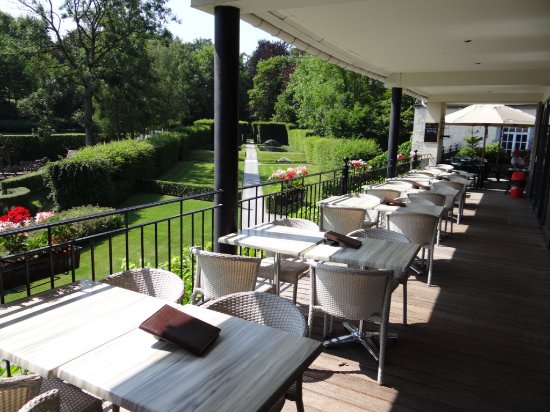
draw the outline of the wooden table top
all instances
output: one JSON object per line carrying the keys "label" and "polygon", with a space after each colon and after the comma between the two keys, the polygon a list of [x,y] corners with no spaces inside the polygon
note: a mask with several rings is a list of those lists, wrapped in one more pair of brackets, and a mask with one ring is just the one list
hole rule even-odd
{"label": "wooden table top", "polygon": [[171,305],[221,328],[220,336],[202,357],[197,357],[184,350],[155,338],[137,327],[166,303],[158,299],[101,283],[84,281],[2,307],[0,314],[0,356],[46,377],[56,376],[87,390],[96,395],[134,411],[173,411],[194,410],[201,411],[260,410],[272,404],[283,395],[286,389],[321,352],[320,342],[305,338],[194,306]]}
{"label": "wooden table top", "polygon": [[437,217],[442,217],[444,210],[444,206],[437,206],[420,204],[410,203],[406,203],[406,206],[400,206],[381,204],[376,207],[375,210],[385,213],[386,215],[397,214],[419,213]]}
{"label": "wooden table top", "polygon": [[343,195],[339,196],[332,196],[322,200],[318,202],[319,207],[324,207],[325,205],[329,205],[333,207],[362,208],[363,209],[374,209],[374,207],[380,204],[382,200],[374,196],[366,196]]}
{"label": "wooden table top", "polygon": [[147,296],[101,283],[90,281],[82,281],[77,283],[61,287],[9,305],[4,305],[0,310],[0,358],[7,359],[13,363],[37,373],[44,377],[54,377],[59,366],[137,327],[148,316],[160,308],[163,303]]}
{"label": "wooden table top", "polygon": [[297,377],[321,353],[321,343],[316,341],[191,305],[186,305],[178,309],[217,326],[221,329],[220,335],[203,356],[197,357],[168,343],[156,340],[153,336],[139,329],[134,330],[60,367],[59,377],[114,403],[136,412],[179,411],[216,411],[259,410],[277,400]]}
{"label": "wooden table top", "polygon": [[363,244],[360,248],[356,249],[349,247],[334,246],[326,244],[318,245],[306,252],[305,258],[320,261],[340,263],[384,269],[394,270],[396,274],[400,273],[406,270],[420,249],[420,245],[412,243],[403,243],[384,240],[365,238],[359,238]]}
{"label": "wooden table top", "polygon": [[234,233],[223,236],[217,240],[221,243],[253,248],[297,257],[302,256],[303,252],[315,245],[324,241],[324,232],[318,232],[279,225],[275,225],[271,223],[265,223],[250,228],[246,228]]}

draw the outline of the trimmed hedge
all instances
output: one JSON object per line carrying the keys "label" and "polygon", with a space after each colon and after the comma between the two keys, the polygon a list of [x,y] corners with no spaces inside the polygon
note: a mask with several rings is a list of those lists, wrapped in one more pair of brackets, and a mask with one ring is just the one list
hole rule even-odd
{"label": "trimmed hedge", "polygon": [[[203,186],[194,186],[176,182],[157,180],[152,180],[142,179],[140,182],[140,187],[142,191],[147,192],[179,197],[182,197],[194,195],[202,193],[211,192],[215,189],[211,187]],[[213,195],[204,196],[204,200],[209,201],[213,201]]]}
{"label": "trimmed hedge", "polygon": [[45,170],[41,168],[41,170],[10,178],[6,179],[2,181],[2,187],[8,189],[6,188],[24,187],[28,188],[32,192],[44,191],[46,188],[44,181],[44,174]]}
{"label": "trimmed hedge", "polygon": [[14,188],[5,189],[5,193],[0,193],[0,214],[4,214],[11,208],[15,206],[23,206],[29,209],[30,205],[30,190],[25,187],[14,187]]}
{"label": "trimmed hedge", "polygon": [[[252,125],[248,122],[244,121],[239,121],[238,132],[239,138],[241,143],[245,143],[246,139],[254,135],[253,129]],[[210,131],[211,143],[211,150],[213,150],[214,144],[214,119],[199,119],[194,122],[193,125],[198,126],[205,126],[209,127]]]}
{"label": "trimmed hedge", "polygon": [[23,160],[30,161],[46,157],[51,160],[55,160],[61,157],[65,157],[68,151],[78,149],[85,146],[85,134],[54,134],[46,138],[40,138],[34,135],[20,135],[4,136],[10,149],[10,159],[12,164],[16,164]]}
{"label": "trimmed hedge", "polygon": [[87,147],[75,152],[71,158],[47,164],[44,173],[45,182],[50,191],[52,200],[56,208],[61,210],[76,206],[89,204],[115,207],[119,203],[137,190],[140,179],[150,179],[165,171],[179,160],[186,157],[190,150],[207,146],[209,129],[202,126],[190,126],[178,132],[163,132],[144,140],[125,140]]}
{"label": "trimmed hedge", "polygon": [[286,123],[274,122],[257,122],[252,122],[253,131],[256,138],[256,143],[263,143],[268,140],[273,139],[277,141],[282,145],[289,145],[289,139],[287,125]]}
{"label": "trimmed hedge", "polygon": [[374,139],[349,139],[329,137],[314,136],[310,136],[308,130],[297,129],[289,130],[289,145],[297,149],[305,154],[307,162],[318,164],[324,169],[330,169],[342,167],[344,158],[369,160],[377,155],[382,150]]}

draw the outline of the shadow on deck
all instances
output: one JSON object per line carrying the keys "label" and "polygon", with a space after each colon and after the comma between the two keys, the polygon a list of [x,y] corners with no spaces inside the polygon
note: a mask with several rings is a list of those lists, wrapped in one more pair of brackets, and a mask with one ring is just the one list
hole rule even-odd
{"label": "shadow on deck", "polygon": [[[411,278],[409,282],[408,326],[402,326],[402,288],[396,289],[393,296],[389,331],[398,333],[399,339],[388,347],[384,387],[376,383],[376,363],[364,349],[356,344],[325,350],[313,364],[304,379],[304,400],[307,411],[398,411],[402,410],[435,411],[513,410],[550,411],[550,251],[546,248],[528,199],[515,199],[504,195],[505,182],[489,181],[483,190],[473,190],[467,200],[464,221],[459,225],[454,225],[454,233],[435,250],[433,286],[427,287],[425,277]],[[306,312],[309,299],[309,281],[307,277],[300,280],[298,299]],[[320,339],[321,319],[315,322],[314,338]],[[295,403],[287,402],[284,411],[295,411]],[[291,296],[291,290],[284,290],[284,296]]]}

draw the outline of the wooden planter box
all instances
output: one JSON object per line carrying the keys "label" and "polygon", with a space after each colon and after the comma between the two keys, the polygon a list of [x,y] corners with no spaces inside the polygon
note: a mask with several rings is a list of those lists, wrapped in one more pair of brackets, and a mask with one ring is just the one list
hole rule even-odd
{"label": "wooden planter box", "polygon": [[[74,263],[73,260],[73,247],[62,251],[52,252],[53,273],[51,273],[50,256],[47,252],[42,255],[28,259],[28,279],[31,283],[35,281],[51,277],[61,273],[66,273],[79,267],[81,247],[74,247]],[[26,285],[27,281],[27,266],[24,259],[13,262],[9,262],[3,261],[0,270],[4,289],[10,289]]]}

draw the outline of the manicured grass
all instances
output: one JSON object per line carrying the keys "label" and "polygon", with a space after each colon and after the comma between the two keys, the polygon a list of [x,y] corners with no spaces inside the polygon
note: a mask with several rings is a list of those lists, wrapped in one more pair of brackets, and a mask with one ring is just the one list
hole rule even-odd
{"label": "manicured grass", "polygon": [[281,158],[287,158],[293,163],[306,164],[306,159],[305,154],[300,152],[273,152],[263,151],[257,150],[258,163],[276,163],[277,160]]}
{"label": "manicured grass", "polygon": [[[214,152],[205,150],[194,150],[189,159],[179,162],[157,179],[167,181],[182,182],[190,185],[205,186],[213,186],[214,182]],[[239,163],[238,180],[242,182],[244,171],[244,165],[245,151],[244,149],[239,152]]]}
{"label": "manicured grass", "polygon": [[[273,174],[276,170],[281,169],[285,170],[290,167],[295,167],[300,164],[259,164],[258,168],[261,182],[269,182],[268,178]],[[280,185],[270,185],[266,186],[263,186],[263,190],[264,194],[268,194],[278,192],[280,188]],[[309,173],[311,174],[321,172],[320,168],[315,165],[306,165]]]}
{"label": "manicured grass", "polygon": [[[168,269],[168,263],[171,259],[180,257],[180,234],[183,238],[183,247],[211,243],[212,223],[212,212],[208,211],[203,214],[170,219],[170,224],[166,221],[157,224],[156,233],[154,224],[142,228],[138,225],[165,219],[179,214],[180,202],[170,204],[157,206],[129,213],[128,220],[130,227],[139,226],[130,230],[128,237],[128,243],[130,267],[141,267],[142,252],[144,265],[153,267],[161,265]],[[94,245],[93,256],[94,265],[92,269],[92,253],[89,247],[82,249],[80,257],[80,266],[75,272],[77,280],[94,278],[98,281],[110,273],[126,270],[126,236],[122,234],[114,237],[111,241],[105,240],[99,241]],[[174,197],[145,193],[136,193],[119,206],[121,208],[163,201]],[[195,200],[185,200],[183,204],[183,211],[188,212],[211,206],[211,202]],[[32,294],[50,289],[50,279],[46,279],[32,283]],[[55,286],[59,286],[72,282],[72,274],[56,275]],[[15,300],[26,296],[25,288],[19,290],[6,296],[6,302]],[[112,260],[112,269],[108,266]],[[142,244],[142,229],[143,231],[143,247]]]}

